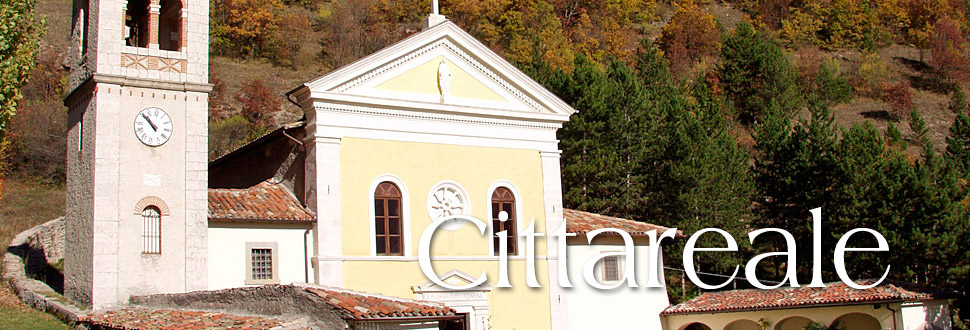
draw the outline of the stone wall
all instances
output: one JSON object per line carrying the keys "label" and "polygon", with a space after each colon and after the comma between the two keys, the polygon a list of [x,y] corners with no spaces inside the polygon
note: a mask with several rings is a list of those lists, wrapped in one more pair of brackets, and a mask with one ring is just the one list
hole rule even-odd
{"label": "stone wall", "polygon": [[[11,242],[3,259],[3,280],[8,282],[13,290],[28,306],[51,313],[70,324],[76,323],[79,317],[86,315],[86,311],[63,297],[60,293],[63,287],[63,275],[52,265],[63,261],[65,227],[63,218],[59,218],[31,228],[17,235]],[[44,279],[47,283],[41,281],[36,278]]]}
{"label": "stone wall", "polygon": [[130,304],[155,309],[180,309],[218,311],[233,314],[250,315],[254,314],[259,315],[292,319],[300,319],[311,329],[345,329],[348,325],[342,318],[340,312],[317,296],[300,287],[291,285],[268,285],[264,286],[245,287],[210,291],[200,291],[176,294],[165,294],[145,296],[135,296],[130,299]]}

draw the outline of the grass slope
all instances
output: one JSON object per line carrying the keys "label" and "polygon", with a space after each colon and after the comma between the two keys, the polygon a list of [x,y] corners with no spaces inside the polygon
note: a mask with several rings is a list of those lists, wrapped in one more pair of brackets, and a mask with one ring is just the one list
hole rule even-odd
{"label": "grass slope", "polygon": [[[63,215],[65,207],[64,187],[60,185],[52,185],[37,183],[42,181],[29,178],[9,177],[2,180],[2,191],[0,191],[0,244],[6,247],[15,235],[34,226]],[[1,283],[0,288],[0,329],[16,330],[41,329],[72,329],[51,315],[28,307],[21,302],[6,283]]]}

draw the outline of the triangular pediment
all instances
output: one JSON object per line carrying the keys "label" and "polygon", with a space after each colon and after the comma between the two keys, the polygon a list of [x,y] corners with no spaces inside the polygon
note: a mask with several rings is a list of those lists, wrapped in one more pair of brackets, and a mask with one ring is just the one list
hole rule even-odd
{"label": "triangular pediment", "polygon": [[[476,277],[457,269],[452,269],[438,276],[441,280],[441,281],[450,285],[459,287],[468,285],[476,281]],[[438,285],[431,281],[411,287],[415,293],[440,292],[455,291]],[[463,290],[461,291],[490,291],[492,286],[485,282],[471,289]]]}
{"label": "triangular pediment", "polygon": [[564,122],[575,110],[468,34],[449,21],[439,24],[306,84],[303,88],[306,96],[316,99],[351,99],[355,102],[377,102],[383,104],[398,102],[423,105],[419,107],[425,109],[448,108],[478,109],[482,112],[495,111],[561,117]]}

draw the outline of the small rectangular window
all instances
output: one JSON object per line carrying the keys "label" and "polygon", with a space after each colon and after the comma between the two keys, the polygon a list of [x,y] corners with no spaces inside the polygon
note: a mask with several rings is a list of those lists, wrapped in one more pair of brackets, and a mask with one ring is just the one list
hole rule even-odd
{"label": "small rectangular window", "polygon": [[279,284],[280,280],[278,272],[278,244],[275,242],[248,242],[245,244],[246,252],[246,258],[245,269],[246,275],[244,284],[247,285]]}
{"label": "small rectangular window", "polygon": [[610,281],[620,281],[619,272],[618,256],[609,256],[602,259],[603,281],[609,282]]}

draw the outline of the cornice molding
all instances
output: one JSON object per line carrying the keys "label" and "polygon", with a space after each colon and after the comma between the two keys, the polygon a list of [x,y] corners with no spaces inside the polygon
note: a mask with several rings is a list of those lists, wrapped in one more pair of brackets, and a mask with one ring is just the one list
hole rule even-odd
{"label": "cornice molding", "polygon": [[315,106],[315,111],[330,112],[336,112],[413,119],[461,123],[465,123],[495,126],[541,129],[555,130],[561,127],[561,123],[543,122],[525,120],[494,118],[478,116],[439,113],[423,112],[407,110],[381,108],[361,105],[337,104],[319,104]]}
{"label": "cornice molding", "polygon": [[64,104],[69,106],[77,101],[80,96],[93,92],[97,84],[111,84],[123,87],[131,87],[155,89],[166,90],[180,92],[188,92],[211,93],[213,86],[212,84],[204,84],[185,82],[176,82],[128,77],[125,76],[96,73],[80,84],[69,94],[64,98]]}

